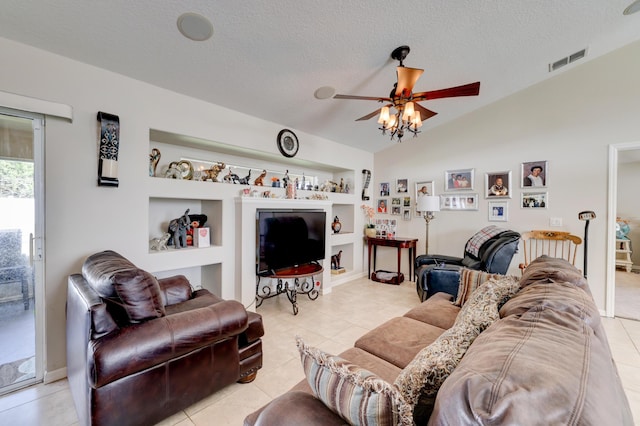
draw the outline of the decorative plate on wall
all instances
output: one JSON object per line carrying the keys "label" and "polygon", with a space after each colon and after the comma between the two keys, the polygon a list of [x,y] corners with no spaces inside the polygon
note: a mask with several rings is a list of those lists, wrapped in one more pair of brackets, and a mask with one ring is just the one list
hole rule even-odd
{"label": "decorative plate on wall", "polygon": [[297,153],[299,148],[299,144],[297,136],[291,130],[287,129],[282,129],[279,133],[277,137],[277,142],[278,148],[282,155],[286,157],[294,157]]}

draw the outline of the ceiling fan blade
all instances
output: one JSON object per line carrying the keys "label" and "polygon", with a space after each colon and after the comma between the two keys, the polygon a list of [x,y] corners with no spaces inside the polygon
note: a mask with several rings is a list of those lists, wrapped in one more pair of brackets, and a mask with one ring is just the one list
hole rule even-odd
{"label": "ceiling fan blade", "polygon": [[406,98],[411,93],[415,84],[424,71],[423,69],[412,68],[400,66],[397,69],[397,85],[395,93],[395,96],[400,96],[404,92]]}
{"label": "ceiling fan blade", "polygon": [[392,98],[384,97],[373,97],[365,96],[349,95],[345,95],[337,94],[332,98],[337,99],[344,99],[365,100],[372,100],[380,102],[384,102],[385,101],[390,102]]}
{"label": "ceiling fan blade", "polygon": [[479,94],[480,82],[475,82],[469,84],[438,90],[415,93],[413,96],[414,101],[418,101],[452,97],[469,96],[475,96]]}
{"label": "ceiling fan blade", "polygon": [[[355,120],[356,121],[363,121],[368,120],[380,114],[381,107],[373,112]],[[389,107],[394,106],[391,104],[389,104],[384,106]]]}
{"label": "ceiling fan blade", "polygon": [[416,102],[414,102],[414,109],[418,111],[420,111],[422,121],[426,120],[438,114],[438,113],[428,109],[424,107]]}

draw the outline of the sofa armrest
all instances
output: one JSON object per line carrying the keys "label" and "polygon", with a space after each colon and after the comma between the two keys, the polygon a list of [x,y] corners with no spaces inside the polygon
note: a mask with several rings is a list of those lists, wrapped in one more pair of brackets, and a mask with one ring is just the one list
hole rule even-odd
{"label": "sofa armrest", "polygon": [[183,275],[177,275],[172,277],[162,278],[157,280],[160,286],[162,298],[165,306],[183,302],[190,299],[192,296],[192,290],[191,285],[187,278]]}
{"label": "sofa armrest", "polygon": [[311,394],[301,391],[290,391],[271,401],[268,405],[258,411],[251,414],[244,420],[244,426],[297,426],[301,425],[310,426],[322,426],[345,425],[346,423],[343,419],[326,407],[321,401]]}
{"label": "sofa armrest", "polygon": [[154,366],[196,350],[230,338],[235,338],[247,328],[248,317],[243,305],[236,301],[231,300],[221,302],[214,305],[182,312],[122,328],[103,337],[89,342],[87,357],[88,378],[91,387],[97,388],[121,378]]}
{"label": "sofa armrest", "polygon": [[444,292],[450,294],[455,298],[457,296],[460,279],[460,273],[462,266],[446,264],[441,266],[427,265],[421,266],[417,271],[417,285],[419,285],[425,295],[423,301],[429,297],[439,292]]}

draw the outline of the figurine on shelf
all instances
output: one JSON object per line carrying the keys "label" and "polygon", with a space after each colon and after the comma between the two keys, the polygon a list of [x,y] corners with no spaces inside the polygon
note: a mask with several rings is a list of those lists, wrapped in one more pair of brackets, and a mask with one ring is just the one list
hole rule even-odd
{"label": "figurine on shelf", "polygon": [[229,168],[229,170],[228,174],[224,176],[223,180],[227,183],[239,183],[240,178],[239,177],[238,175],[232,172],[231,168]]}
{"label": "figurine on shelf", "polygon": [[161,153],[160,152],[157,148],[153,148],[150,154],[149,174],[152,178],[156,176],[156,169],[159,161],[161,157]]}
{"label": "figurine on shelf", "polygon": [[256,178],[254,182],[254,185],[259,186],[264,186],[264,178],[266,177],[267,171],[265,170],[263,170],[259,177]]}
{"label": "figurine on shelf", "polygon": [[339,187],[339,191],[337,192],[344,193],[345,191],[344,180],[342,177],[340,180]]}
{"label": "figurine on shelf", "polygon": [[334,220],[331,226],[332,229],[335,234],[339,233],[341,229],[341,223],[338,217],[339,216],[335,216]]}
{"label": "figurine on shelf", "polygon": [[290,180],[288,173],[288,170],[286,170],[285,174],[282,179],[284,189],[285,187],[286,189],[288,185]]}
{"label": "figurine on shelf", "polygon": [[219,174],[222,170],[226,168],[226,167],[225,163],[221,162],[216,162],[218,163],[213,164],[210,169],[208,169],[202,170],[202,180],[207,181],[205,180],[210,180],[213,182],[217,182],[217,178]]}
{"label": "figurine on shelf", "polygon": [[249,185],[250,183],[251,170],[250,168],[246,177],[239,179],[238,183],[241,184],[245,185]]}
{"label": "figurine on shelf", "polygon": [[163,250],[168,250],[167,245],[168,242],[171,237],[171,233],[164,233],[162,237],[158,238],[154,238],[149,242],[149,246],[150,250],[160,251]]}
{"label": "figurine on shelf", "polygon": [[340,263],[342,251],[341,249],[337,254],[331,256],[331,269],[336,270],[342,269],[341,268]]}
{"label": "figurine on shelf", "polygon": [[177,162],[173,162],[169,164],[168,168],[165,173],[165,178],[174,179],[182,179],[182,172],[180,168],[179,167]]}
{"label": "figurine on shelf", "polygon": [[187,230],[191,228],[191,220],[188,214],[191,209],[187,209],[184,214],[184,215],[178,218],[171,220],[168,227],[168,231],[172,234],[172,242],[175,248],[178,249],[181,247],[187,247]]}

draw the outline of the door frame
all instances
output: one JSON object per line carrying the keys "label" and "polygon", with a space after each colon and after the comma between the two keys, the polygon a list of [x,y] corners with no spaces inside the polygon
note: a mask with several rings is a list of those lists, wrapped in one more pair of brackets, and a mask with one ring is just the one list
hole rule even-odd
{"label": "door frame", "polygon": [[45,186],[44,182],[45,164],[45,139],[45,116],[41,114],[8,108],[0,106],[0,115],[4,115],[28,119],[32,121],[33,143],[34,181],[34,238],[31,243],[33,248],[34,298],[35,356],[35,377],[7,386],[2,389],[3,394],[38,383],[43,381],[46,362],[45,357],[45,332],[46,304],[44,300],[45,295],[44,274],[44,259],[45,213]]}
{"label": "door frame", "polygon": [[618,172],[618,158],[621,151],[635,150],[640,148],[640,141],[614,144],[609,144],[609,166],[608,187],[607,228],[606,291],[605,316],[610,317],[615,317],[615,277],[616,265],[615,267],[616,255],[615,247],[616,243],[616,237],[615,222],[617,206]]}

